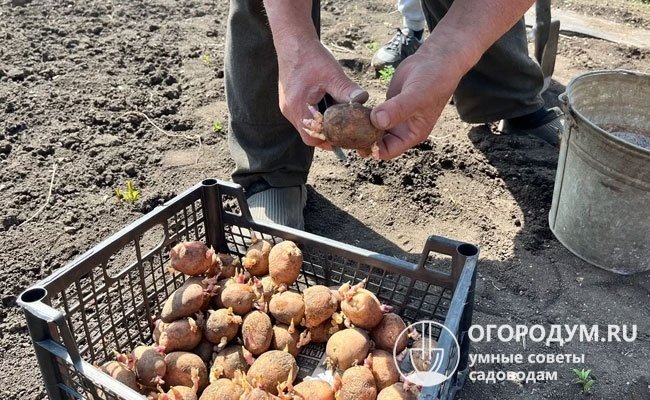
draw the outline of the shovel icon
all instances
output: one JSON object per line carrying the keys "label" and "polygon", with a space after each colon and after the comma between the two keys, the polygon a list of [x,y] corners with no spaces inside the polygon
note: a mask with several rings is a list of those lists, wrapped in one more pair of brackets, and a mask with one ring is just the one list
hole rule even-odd
{"label": "shovel icon", "polygon": [[444,348],[435,348],[436,341],[429,335],[428,339],[421,340],[421,346],[409,349],[410,360],[413,367],[416,372],[437,372],[440,368],[442,364],[444,356]]}

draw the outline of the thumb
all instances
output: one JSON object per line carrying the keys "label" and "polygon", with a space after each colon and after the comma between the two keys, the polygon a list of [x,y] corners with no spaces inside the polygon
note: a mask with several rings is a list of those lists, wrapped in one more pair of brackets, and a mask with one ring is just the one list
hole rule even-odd
{"label": "thumb", "polygon": [[328,91],[336,103],[349,103],[347,102],[365,103],[369,97],[369,93],[360,87],[359,85],[347,78],[347,75],[342,77],[339,77],[338,82],[331,86]]}
{"label": "thumb", "polygon": [[421,101],[411,93],[407,92],[403,92],[387,100],[373,109],[370,116],[371,121],[375,127],[383,130],[387,130],[407,120],[421,105]]}

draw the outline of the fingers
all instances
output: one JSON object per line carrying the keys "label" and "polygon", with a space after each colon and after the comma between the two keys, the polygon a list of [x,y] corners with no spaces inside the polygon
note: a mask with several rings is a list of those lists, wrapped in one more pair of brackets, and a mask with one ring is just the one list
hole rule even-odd
{"label": "fingers", "polygon": [[327,91],[337,103],[346,103],[350,102],[365,103],[369,98],[369,93],[363,89],[357,84],[348,78],[341,69],[339,76],[333,81],[334,83],[326,86]]}
{"label": "fingers", "polygon": [[365,90],[359,88],[357,89],[356,89],[350,94],[349,99],[350,102],[359,103],[363,104],[364,103],[369,99],[369,93]]}
{"label": "fingers", "polygon": [[415,95],[410,91],[405,91],[387,100],[373,109],[370,116],[372,124],[379,129],[388,130],[405,121],[410,117],[417,112],[423,103],[419,96]]}
{"label": "fingers", "polygon": [[378,144],[379,149],[377,153],[379,159],[386,160],[397,157],[417,144],[421,142],[420,136],[408,129],[404,123],[403,125],[396,127],[390,132],[386,133]]}

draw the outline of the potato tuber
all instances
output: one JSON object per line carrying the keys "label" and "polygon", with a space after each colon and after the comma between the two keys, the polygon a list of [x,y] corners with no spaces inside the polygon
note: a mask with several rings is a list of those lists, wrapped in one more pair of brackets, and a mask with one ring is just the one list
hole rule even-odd
{"label": "potato tuber", "polygon": [[365,331],[357,328],[349,328],[337,332],[332,335],[328,341],[326,347],[326,351],[328,358],[328,363],[332,366],[340,369],[345,370],[354,364],[360,364],[367,357],[371,343],[368,336]]}
{"label": "potato tuber", "polygon": [[199,400],[239,400],[245,391],[241,386],[229,379],[221,378],[211,383],[203,392]]}
{"label": "potato tuber", "polygon": [[354,366],[344,371],[341,381],[341,386],[339,394],[341,400],[375,400],[377,395],[377,390],[375,384],[373,375],[369,368],[362,366]]}
{"label": "potato tuber", "polygon": [[220,296],[221,304],[227,308],[232,308],[233,312],[238,315],[243,315],[252,310],[257,297],[253,288],[251,285],[244,283],[232,282],[225,285],[221,292]]}
{"label": "potato tuber", "polygon": [[272,324],[269,316],[261,311],[252,311],[243,318],[242,329],[242,337],[245,348],[250,351],[253,355],[257,356],[268,350],[271,344],[273,333]]}
{"label": "potato tuber", "polygon": [[304,301],[304,305],[305,321],[304,325],[308,328],[312,328],[317,326],[330,319],[332,315],[338,308],[338,299],[333,295],[331,290],[325,286],[317,285],[305,289],[303,293]]}
{"label": "potato tuber", "polygon": [[364,281],[359,284],[351,287],[347,284],[340,287],[341,298],[341,309],[345,316],[353,325],[367,330],[371,330],[379,324],[383,317],[385,308],[373,293],[363,288]]}
{"label": "potato tuber", "polygon": [[170,266],[175,270],[184,274],[194,276],[205,274],[210,267],[216,263],[216,256],[214,250],[209,248],[203,243],[199,241],[194,241],[190,242],[183,242],[179,243],[170,250]]}
{"label": "potato tuber", "polygon": [[288,286],[295,282],[300,273],[303,260],[303,256],[301,251],[294,242],[286,240],[277,244],[271,249],[269,256],[269,272],[274,281],[278,284],[284,284]]}
{"label": "potato tuber", "polygon": [[164,359],[164,354],[162,354],[162,349],[152,346],[146,346],[142,345],[134,348],[132,354],[135,362],[134,369],[138,380],[143,386],[155,387],[159,384],[161,384],[166,371],[166,365]]}
{"label": "potato tuber", "polygon": [[242,320],[240,316],[234,314],[232,308],[225,308],[214,311],[210,309],[209,316],[206,322],[204,334],[207,340],[217,345],[221,348],[225,347],[225,345],[237,336]]}
{"label": "potato tuber", "polygon": [[378,395],[377,400],[417,400],[419,395],[418,390],[414,387],[405,390],[403,383],[396,383],[392,385],[387,387],[380,391]]}
{"label": "potato tuber", "polygon": [[265,239],[257,239],[248,249],[246,254],[242,261],[242,264],[249,273],[254,276],[262,276],[268,274],[269,270],[269,254],[273,245]]}
{"label": "potato tuber", "polygon": [[181,318],[192,316],[201,310],[207,303],[211,295],[211,291],[202,277],[192,277],[185,281],[185,283],[175,290],[165,302],[161,314],[161,319],[165,322],[169,323]]}
{"label": "potato tuber", "polygon": [[[406,325],[399,315],[392,313],[386,313],[383,317],[380,323],[371,331],[371,338],[377,348],[390,352],[395,348],[396,353],[401,353],[406,347],[408,343],[408,337],[407,333],[400,336],[401,333],[407,329]],[[399,344],[397,342],[399,337]]]}
{"label": "potato tuber", "polygon": [[332,386],[326,381],[318,379],[312,379],[306,380],[294,386],[294,393],[305,400],[335,400],[335,395]]}
{"label": "potato tuber", "polygon": [[165,387],[168,388],[172,386],[182,386],[193,387],[194,383],[193,377],[198,377],[198,384],[199,392],[207,386],[208,382],[208,378],[207,369],[205,364],[200,357],[195,354],[188,352],[179,351],[170,353],[165,356],[166,369],[166,373],[164,377]]}
{"label": "potato tuber", "polygon": [[235,372],[238,371],[246,372],[254,360],[251,353],[240,345],[230,345],[225,348],[216,354],[210,370],[210,382],[213,382],[223,377],[230,379],[235,378]]}
{"label": "potato tuber", "polygon": [[182,350],[187,351],[194,349],[200,342],[202,337],[202,331],[196,320],[190,317],[187,317],[168,323],[157,320],[153,335],[156,344],[163,347],[166,353]]}
{"label": "potato tuber", "polygon": [[358,103],[344,103],[334,105],[328,108],[324,114],[320,114],[317,110],[310,106],[313,117],[313,119],[304,119],[305,130],[309,135],[326,141],[332,145],[347,149],[361,150],[367,153],[371,153],[376,156],[378,150],[377,143],[383,136],[385,132],[379,129],[375,128],[370,119],[371,109]]}
{"label": "potato tuber", "polygon": [[366,361],[366,363],[371,369],[378,392],[379,391],[399,381],[400,375],[391,352],[376,349],[371,352]]}
{"label": "potato tuber", "polygon": [[305,306],[302,296],[297,293],[286,291],[285,292],[274,294],[269,303],[269,311],[273,316],[277,322],[288,325],[293,322],[296,326],[301,322],[304,316]]}
{"label": "potato tuber", "polygon": [[136,375],[132,370],[128,369],[126,365],[120,362],[116,361],[109,361],[101,366],[99,369],[110,376],[114,379],[135,390],[138,390],[138,386],[136,380]]}
{"label": "potato tuber", "polygon": [[272,394],[278,394],[277,386],[283,383],[293,383],[298,373],[298,367],[294,357],[287,352],[278,350],[271,350],[264,353],[258,357],[250,368],[247,375],[247,380],[253,387],[260,388]]}
{"label": "potato tuber", "polygon": [[241,268],[241,264],[238,258],[234,257],[231,255],[223,253],[218,253],[216,256],[216,261],[206,272],[206,276],[210,277],[217,276],[220,278],[230,278],[235,275],[237,270]]}
{"label": "potato tuber", "polygon": [[298,354],[299,350],[297,346],[300,338],[300,333],[295,328],[293,324],[289,325],[281,324],[279,325],[273,326],[273,335],[270,348],[276,350],[285,350],[295,357]]}

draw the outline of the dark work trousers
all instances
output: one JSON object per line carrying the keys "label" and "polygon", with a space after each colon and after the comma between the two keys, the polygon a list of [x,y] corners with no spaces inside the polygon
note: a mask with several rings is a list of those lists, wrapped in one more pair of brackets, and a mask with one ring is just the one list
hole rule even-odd
{"label": "dark work trousers", "polygon": [[[232,179],[243,186],[249,196],[270,187],[285,187],[301,185],[306,182],[313,157],[313,148],[305,145],[293,126],[283,117],[279,109],[277,80],[278,74],[277,59],[262,0],[231,0],[226,39],[225,70],[226,96],[230,116],[228,144],[236,166]],[[543,84],[542,72],[537,63],[528,56],[525,28],[523,19],[494,44],[483,56],[479,62],[461,81],[454,95],[455,103],[461,118],[466,122],[479,123],[490,122],[517,117],[535,111],[544,105],[539,93]],[[443,17],[453,0],[423,0],[423,8],[430,30]],[[318,10],[320,0],[313,0],[314,11]]]}

